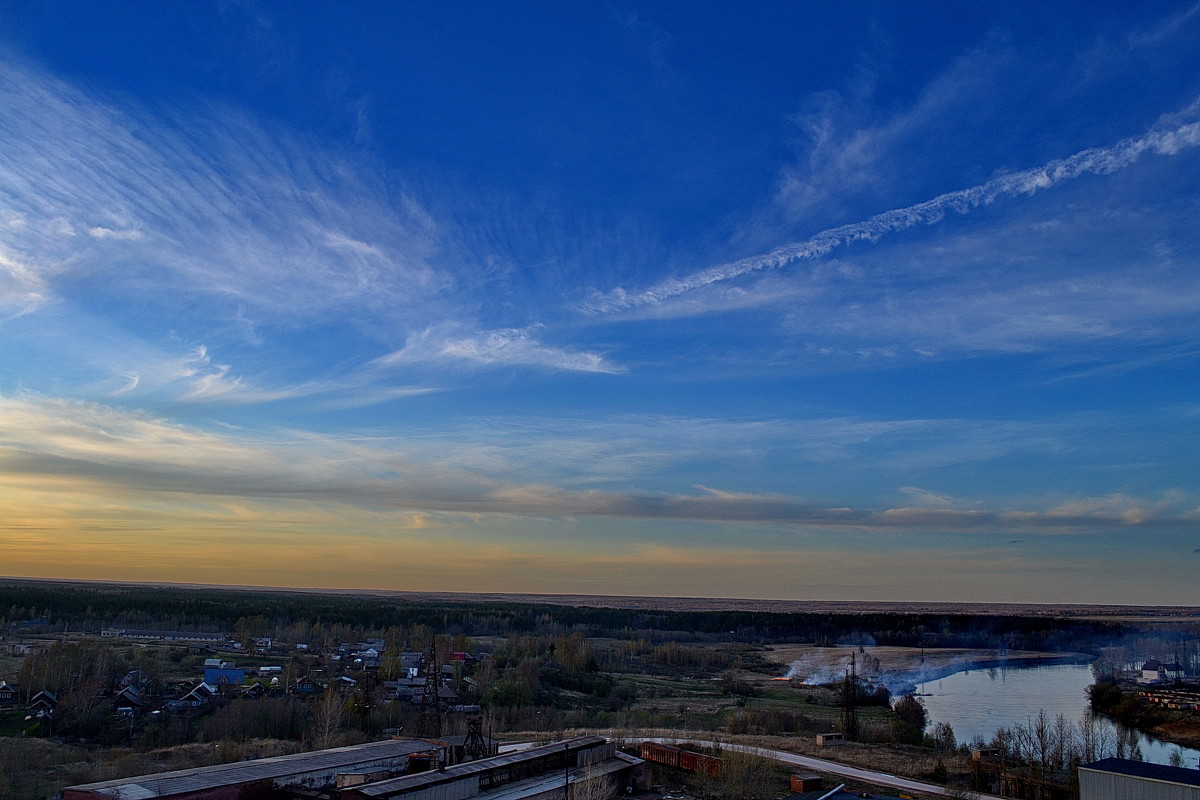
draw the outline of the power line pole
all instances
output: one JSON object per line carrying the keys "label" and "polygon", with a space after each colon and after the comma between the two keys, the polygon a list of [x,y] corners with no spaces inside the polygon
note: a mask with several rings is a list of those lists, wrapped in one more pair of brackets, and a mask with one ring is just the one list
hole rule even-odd
{"label": "power line pole", "polygon": [[859,724],[857,715],[858,681],[856,667],[856,655],[852,652],[850,665],[845,674],[842,691],[842,728],[847,740],[856,741],[859,734]]}
{"label": "power line pole", "polygon": [[426,663],[426,675],[421,700],[421,705],[417,723],[417,735],[424,737],[440,737],[442,733],[440,686],[441,667],[438,662],[435,636],[431,643]]}

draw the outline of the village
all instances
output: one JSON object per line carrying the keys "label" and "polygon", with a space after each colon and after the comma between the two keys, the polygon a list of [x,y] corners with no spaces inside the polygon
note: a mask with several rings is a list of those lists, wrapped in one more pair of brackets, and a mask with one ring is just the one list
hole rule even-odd
{"label": "village", "polygon": [[[153,676],[144,668],[129,669],[107,685],[93,682],[92,708],[106,708],[113,715],[109,727],[134,737],[167,716],[200,717],[232,702],[268,698],[319,698],[327,694],[346,700],[365,698],[368,703],[434,709],[437,715],[478,715],[478,687],[471,675],[478,663],[491,655],[431,647],[423,651],[388,651],[383,638],[371,638],[357,643],[341,643],[325,652],[314,652],[307,643],[283,643],[266,636],[242,642],[228,636],[207,633],[129,629],[104,629],[99,636],[105,644],[159,649],[178,658],[176,669]],[[60,697],[42,685],[27,686],[14,681],[0,680],[0,709],[25,709],[26,733],[53,733]],[[35,639],[16,643],[0,642],[4,652],[15,657],[46,657],[58,639]],[[82,635],[69,640],[83,642]],[[37,673],[26,669],[32,679]]]}
{"label": "village", "polygon": [[[730,796],[775,800],[848,785],[880,797],[925,796],[947,790],[1011,797],[1081,798],[1081,767],[1122,753],[1099,740],[1083,748],[1078,722],[1046,718],[1044,728],[1021,724],[990,739],[958,740],[948,724],[930,721],[919,698],[903,687],[960,669],[1029,669],[1069,662],[1086,671],[1088,654],[1038,648],[1039,637],[1066,639],[1075,631],[1096,637],[1092,623],[1024,618],[937,620],[938,648],[926,625],[885,628],[897,618],[867,615],[789,619],[786,639],[770,629],[781,617],[747,617],[758,629],[726,630],[726,617],[686,619],[701,630],[653,629],[643,611],[440,606],[409,608],[392,603],[288,598],[269,619],[229,608],[227,632],[95,625],[102,594],[80,596],[75,617],[15,611],[0,640],[0,747],[30,769],[6,778],[12,798],[40,800],[71,790],[91,800],[170,784],[172,774],[204,775],[210,798],[224,797],[231,783],[273,780],[290,797],[364,798],[388,780],[397,797],[432,779],[413,776],[450,770],[502,784],[503,776],[535,769],[509,751],[516,746],[545,747],[597,736],[614,746],[602,759],[613,790],[685,799]],[[1172,714],[1192,714],[1186,679],[1197,655],[1186,641],[1139,636],[1136,647],[1110,659],[1124,692]],[[551,772],[588,784],[590,757],[567,762],[551,747],[537,763],[543,788],[556,784]],[[348,601],[371,626],[318,621]],[[986,625],[988,642],[1025,647],[964,647]],[[175,595],[159,592],[163,621],[183,618],[170,610]],[[1130,659],[1129,653],[1171,653],[1174,647],[1184,656]],[[861,630],[868,624],[873,638],[893,637],[897,643],[871,643]],[[903,781],[932,788],[906,792]],[[386,769],[372,754],[388,752]],[[856,782],[854,769],[875,777]],[[310,776],[307,764],[326,765]],[[197,605],[186,592],[177,601]],[[447,627],[436,633],[428,619]]]}

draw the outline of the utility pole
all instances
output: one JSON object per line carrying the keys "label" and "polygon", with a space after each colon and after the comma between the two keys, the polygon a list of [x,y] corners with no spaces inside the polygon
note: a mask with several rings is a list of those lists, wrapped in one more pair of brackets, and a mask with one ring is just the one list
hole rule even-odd
{"label": "utility pole", "polygon": [[441,669],[437,657],[435,636],[431,643],[426,665],[426,676],[417,723],[417,736],[441,737],[442,733],[440,686]]}
{"label": "utility pole", "polygon": [[564,764],[564,800],[570,800],[570,771],[571,767],[569,757],[569,743],[564,742],[563,760]]}
{"label": "utility pole", "polygon": [[850,665],[845,675],[842,693],[842,723],[843,731],[848,741],[856,741],[859,734],[859,725],[857,715],[857,699],[858,692],[856,662],[856,656],[852,651]]}

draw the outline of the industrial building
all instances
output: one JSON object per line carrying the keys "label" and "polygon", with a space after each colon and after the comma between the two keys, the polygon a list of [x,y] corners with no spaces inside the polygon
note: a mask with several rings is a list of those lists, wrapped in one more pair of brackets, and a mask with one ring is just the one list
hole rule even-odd
{"label": "industrial building", "polygon": [[626,787],[642,788],[646,778],[643,760],[617,752],[614,745],[603,737],[588,736],[454,765],[447,743],[421,740],[391,740],[305,753],[126,778],[68,787],[55,800],[295,800],[299,798],[325,798],[329,800],[467,800],[561,800],[565,787],[576,800],[624,791]]}
{"label": "industrial building", "polygon": [[290,797],[290,790],[309,792],[335,786],[339,775],[368,772],[407,772],[411,755],[438,751],[436,745],[416,740],[388,740],[360,745],[126,778],[68,787],[58,797],[62,800],[247,800],[251,798],[264,800]]}
{"label": "industrial building", "polygon": [[1107,758],[1100,761],[1078,767],[1080,800],[1200,800],[1200,769],[1190,769],[1115,758]]}
{"label": "industrial building", "polygon": [[643,788],[646,777],[645,764],[641,759],[618,752],[613,743],[599,736],[586,736],[448,767],[443,770],[420,773],[343,789],[341,800],[512,800],[561,800],[564,796],[577,798],[606,796],[611,793],[623,794],[626,787]]}

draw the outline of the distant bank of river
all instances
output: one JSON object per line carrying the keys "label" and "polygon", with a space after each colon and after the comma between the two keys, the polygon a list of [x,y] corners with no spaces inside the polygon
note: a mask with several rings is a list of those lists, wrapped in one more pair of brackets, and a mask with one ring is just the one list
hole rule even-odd
{"label": "distant bank of river", "polygon": [[[915,688],[928,712],[930,723],[945,722],[951,725],[959,742],[963,744],[978,735],[989,741],[996,730],[1024,724],[1042,708],[1052,719],[1061,714],[1073,723],[1090,714],[1086,692],[1093,679],[1089,666],[1085,664],[1055,664],[1033,666],[974,668],[918,683]],[[1130,744],[1136,743],[1146,761],[1167,764],[1173,751],[1180,750],[1186,766],[1195,768],[1200,760],[1200,750],[1178,747],[1134,731],[1128,731],[1100,716],[1102,723],[1116,736],[1125,736]]]}

